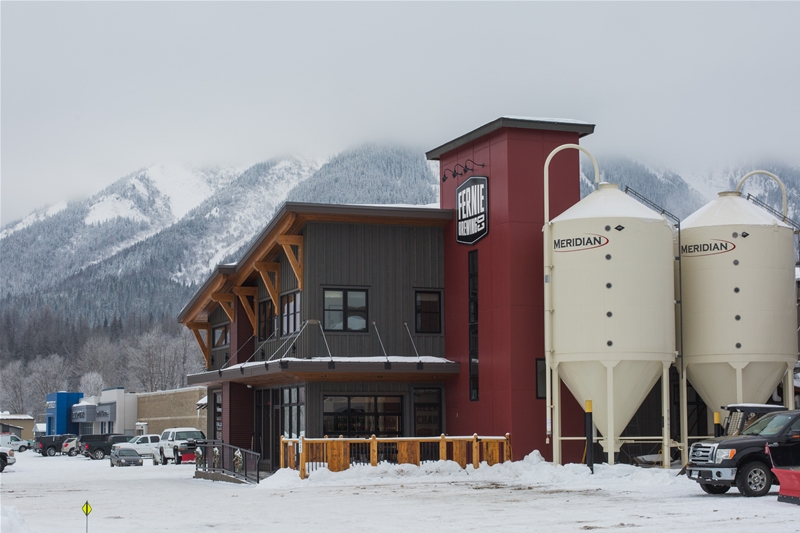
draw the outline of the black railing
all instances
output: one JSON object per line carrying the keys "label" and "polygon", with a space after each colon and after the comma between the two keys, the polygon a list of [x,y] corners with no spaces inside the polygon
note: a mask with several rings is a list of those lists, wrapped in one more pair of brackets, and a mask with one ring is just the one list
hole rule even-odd
{"label": "black railing", "polygon": [[260,482],[258,465],[261,454],[252,451],[223,443],[219,441],[207,441],[197,444],[196,455],[196,469],[205,472],[220,473],[251,483],[256,483]]}

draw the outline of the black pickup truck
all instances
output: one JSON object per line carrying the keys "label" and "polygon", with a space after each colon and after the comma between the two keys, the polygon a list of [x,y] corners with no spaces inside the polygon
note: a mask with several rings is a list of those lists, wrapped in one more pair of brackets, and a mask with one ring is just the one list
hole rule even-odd
{"label": "black pickup truck", "polygon": [[43,456],[48,456],[52,457],[61,452],[63,443],[66,439],[76,437],[78,436],[74,434],[62,434],[60,435],[53,435],[37,437],[34,442],[34,451],[41,454]]}
{"label": "black pickup truck", "polygon": [[733,431],[728,435],[696,443],[691,446],[689,462],[685,469],[688,477],[698,482],[703,490],[709,494],[725,494],[733,485],[746,497],[764,496],[777,481],[771,470],[773,465],[781,467],[800,466],[800,410],[790,411],[783,410],[764,415],[739,431]]}
{"label": "black pickup truck", "polygon": [[79,437],[79,452],[88,457],[99,460],[110,454],[113,443],[127,442],[133,437],[119,434],[95,434],[93,435],[83,435]]}

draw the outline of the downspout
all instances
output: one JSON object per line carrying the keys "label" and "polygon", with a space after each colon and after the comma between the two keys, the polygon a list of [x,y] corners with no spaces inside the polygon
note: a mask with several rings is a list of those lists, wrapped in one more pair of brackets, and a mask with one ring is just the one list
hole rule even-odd
{"label": "downspout", "polygon": [[[553,351],[552,330],[553,326],[552,315],[553,311],[552,302],[552,263],[551,224],[549,212],[549,164],[556,154],[565,149],[576,149],[581,151],[589,157],[594,167],[595,179],[595,186],[599,185],[600,175],[599,168],[595,158],[588,150],[578,144],[564,144],[554,149],[548,156],[544,165],[544,219],[543,234],[544,256],[544,294],[546,382],[546,440],[548,444],[553,433],[553,398],[552,391]],[[560,440],[560,428],[558,428],[557,434],[553,436],[553,464],[559,464],[561,459]],[[556,411],[560,417],[560,401]],[[561,385],[557,382],[556,387]]]}

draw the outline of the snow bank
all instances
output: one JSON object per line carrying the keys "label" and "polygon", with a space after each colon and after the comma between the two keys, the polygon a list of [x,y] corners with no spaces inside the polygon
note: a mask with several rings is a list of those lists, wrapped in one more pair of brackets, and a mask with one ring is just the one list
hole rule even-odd
{"label": "snow bank", "polygon": [[402,465],[381,463],[375,467],[358,465],[342,472],[334,473],[325,468],[310,472],[307,481],[300,480],[298,471],[283,469],[261,482],[259,486],[267,490],[297,488],[305,486],[335,486],[357,484],[361,485],[395,483],[405,481],[418,483],[480,482],[517,485],[546,486],[555,488],[582,487],[608,487],[615,486],[638,487],[663,486],[684,482],[686,478],[676,478],[676,470],[655,468],[642,468],[629,465],[595,465],[594,475],[586,465],[578,464],[556,465],[545,460],[537,450],[520,461],[498,464],[491,466],[484,462],[477,470],[470,464],[464,470],[454,461],[441,461],[426,463],[420,466],[406,464]]}
{"label": "snow bank", "polygon": [[0,530],[4,533],[30,533],[31,531],[28,527],[22,514],[14,507],[7,506],[0,503]]}

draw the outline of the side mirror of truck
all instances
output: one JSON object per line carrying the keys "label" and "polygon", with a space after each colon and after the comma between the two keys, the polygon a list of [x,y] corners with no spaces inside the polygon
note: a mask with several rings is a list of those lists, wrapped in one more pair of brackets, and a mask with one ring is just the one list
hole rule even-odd
{"label": "side mirror of truck", "polygon": [[785,442],[800,442],[800,429],[795,429],[788,431],[784,438]]}

